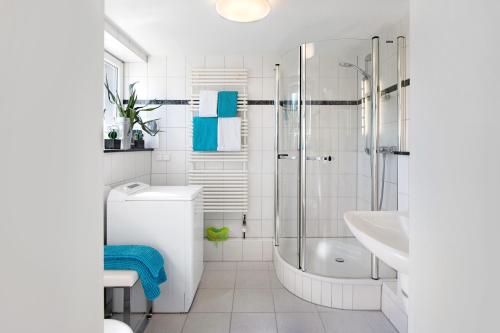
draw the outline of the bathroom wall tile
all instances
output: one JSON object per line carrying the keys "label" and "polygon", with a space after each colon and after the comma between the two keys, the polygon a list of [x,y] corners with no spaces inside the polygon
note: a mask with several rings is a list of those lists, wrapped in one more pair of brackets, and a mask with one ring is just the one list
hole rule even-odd
{"label": "bathroom wall tile", "polygon": [[[247,229],[246,236],[246,237],[251,238],[261,237],[262,235],[262,220],[260,219],[247,219],[247,224],[246,231]],[[241,232],[240,230],[239,236],[241,237]],[[241,225],[241,221],[238,221],[240,225]],[[241,226],[240,229],[241,231]]]}
{"label": "bathroom wall tile", "polygon": [[259,55],[250,55],[248,56],[244,56],[244,65],[248,72],[249,77],[262,77],[262,65],[263,57]]}
{"label": "bathroom wall tile", "polygon": [[147,73],[148,77],[165,77],[166,75],[167,61],[166,63],[167,58],[164,56],[149,56],[147,66]]}
{"label": "bathroom wall tile", "polygon": [[398,192],[406,194],[410,193],[409,192],[409,157],[405,156],[399,156],[398,159]]}
{"label": "bathroom wall tile", "polygon": [[273,257],[273,247],[274,249],[273,240],[271,239],[263,239],[262,242],[262,260],[265,261],[272,261]]}
{"label": "bathroom wall tile", "polygon": [[133,62],[135,63],[125,63],[124,66],[124,76],[133,77],[141,76],[142,77],[146,77],[148,72],[148,67],[146,63],[142,62],[136,62],[138,63]]}
{"label": "bathroom wall tile", "polygon": [[256,240],[246,238],[248,239],[243,239],[242,243],[243,247],[243,256],[242,256],[244,261],[262,261],[262,242],[260,239]]}
{"label": "bathroom wall tile", "polygon": [[166,118],[165,127],[169,128],[176,127],[187,127],[186,120],[186,114],[189,112],[186,110],[186,106],[182,105],[169,105],[167,106],[166,107]]}
{"label": "bathroom wall tile", "polygon": [[167,95],[166,78],[164,77],[149,77],[148,80],[148,90],[147,99],[165,99]]}
{"label": "bathroom wall tile", "polygon": [[205,59],[205,67],[208,68],[224,68],[224,56],[206,56]]}
{"label": "bathroom wall tile", "polygon": [[206,261],[218,261],[222,260],[222,247],[221,245],[214,242],[211,242],[205,239],[203,243],[204,247],[204,253],[203,253],[205,262]]}
{"label": "bathroom wall tile", "polygon": [[186,60],[185,56],[179,55],[168,55],[166,59],[166,66],[167,64],[166,73],[167,77],[183,77],[185,76],[186,66]]}
{"label": "bathroom wall tile", "polygon": [[249,200],[249,205],[248,209],[247,218],[252,219],[261,219],[262,217],[262,197],[250,197]]}
{"label": "bathroom wall tile", "polygon": [[185,141],[185,137],[186,129],[184,128],[169,128],[166,132],[167,145],[167,149],[170,150],[185,150],[186,148]]}
{"label": "bathroom wall tile", "polygon": [[263,94],[262,85],[262,78],[248,78],[248,99],[253,100],[258,100],[262,99],[262,92]]}
{"label": "bathroom wall tile", "polygon": [[167,184],[167,178],[165,173],[160,173],[162,174],[151,174],[151,185],[154,186],[166,186]]}
{"label": "bathroom wall tile", "polygon": [[204,68],[205,66],[205,57],[203,56],[187,56],[186,59],[186,75],[185,73],[186,78],[189,78],[192,69]]}
{"label": "bathroom wall tile", "polygon": [[270,105],[265,105],[263,106],[262,107],[262,127],[268,127],[273,129],[274,132],[275,124],[275,117],[274,106]]}
{"label": "bathroom wall tile", "polygon": [[165,152],[169,155],[170,160],[166,162],[166,169],[168,173],[185,173],[186,171],[186,155],[185,151],[169,151]]}
{"label": "bathroom wall tile", "polygon": [[274,217],[274,197],[262,197],[262,218],[265,219],[273,219]]}
{"label": "bathroom wall tile", "polygon": [[274,146],[275,132],[274,128],[266,127],[267,128],[262,128],[262,150],[269,150],[273,151],[274,150]]}
{"label": "bathroom wall tile", "polygon": [[247,117],[248,115],[249,128],[252,128],[251,133],[253,136],[253,128],[259,128],[263,127],[263,118],[262,120],[263,114],[263,106],[257,105],[250,105],[249,107],[248,105]]}
{"label": "bathroom wall tile", "polygon": [[186,99],[186,81],[184,77],[167,77],[167,99]]}
{"label": "bathroom wall tile", "polygon": [[261,223],[262,227],[262,237],[273,237],[274,233],[274,220],[272,219],[262,219]]}
{"label": "bathroom wall tile", "polygon": [[262,81],[262,99],[267,100],[272,100],[274,99],[275,91],[275,79],[273,78],[263,78]]}
{"label": "bathroom wall tile", "polygon": [[223,256],[222,260],[225,261],[241,261],[242,259],[242,239],[229,239],[229,240],[222,242],[223,252]]}
{"label": "bathroom wall tile", "polygon": [[187,185],[186,174],[184,173],[167,173],[167,185],[170,186],[183,186]]}
{"label": "bathroom wall tile", "polygon": [[237,55],[231,55],[229,56],[225,56],[224,59],[224,67],[227,68],[238,68],[236,69],[244,68],[244,65],[243,56]]}
{"label": "bathroom wall tile", "polygon": [[409,211],[409,196],[406,194],[402,193],[398,193],[398,211],[407,212]]}

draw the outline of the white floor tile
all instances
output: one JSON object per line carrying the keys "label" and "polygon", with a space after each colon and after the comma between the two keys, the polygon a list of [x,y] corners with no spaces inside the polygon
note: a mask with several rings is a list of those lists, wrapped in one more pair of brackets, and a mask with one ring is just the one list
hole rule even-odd
{"label": "white floor tile", "polygon": [[186,314],[154,314],[147,327],[144,333],[181,333],[183,327],[187,316]]}
{"label": "white floor tile", "polygon": [[236,288],[255,289],[262,289],[271,288],[271,281],[269,272],[266,270],[257,271],[245,270],[240,270],[237,272],[236,283]]}
{"label": "white floor tile", "polygon": [[276,315],[278,330],[281,333],[324,333],[325,331],[319,316],[317,313],[277,313]]}
{"label": "white floor tile", "polygon": [[184,326],[183,333],[229,333],[231,315],[223,313],[190,313],[188,317]]}
{"label": "white floor tile", "polygon": [[254,312],[258,313],[267,312],[274,312],[274,306],[272,292],[268,289],[236,289],[234,297],[233,312]]}
{"label": "white floor tile", "polygon": [[234,288],[235,283],[236,279],[236,271],[212,270],[208,270],[204,272],[201,280],[199,288]]}
{"label": "white floor tile", "polygon": [[232,308],[234,289],[199,289],[195,297],[193,304],[191,308],[191,312],[231,312]]}
{"label": "white floor tile", "polygon": [[277,333],[276,321],[274,313],[234,313],[232,316],[230,333]]}

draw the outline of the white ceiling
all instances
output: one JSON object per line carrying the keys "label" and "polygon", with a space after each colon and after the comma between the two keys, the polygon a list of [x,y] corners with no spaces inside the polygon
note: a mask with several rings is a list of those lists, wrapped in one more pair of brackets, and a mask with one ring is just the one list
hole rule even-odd
{"label": "white ceiling", "polygon": [[396,22],[408,13],[408,0],[269,0],[272,7],[271,14],[262,21],[251,23],[233,23],[222,18],[215,12],[215,0],[105,0],[105,14],[147,51],[150,55],[163,55],[179,53],[186,54],[279,54],[306,41],[314,41],[331,38],[369,38],[385,24]]}

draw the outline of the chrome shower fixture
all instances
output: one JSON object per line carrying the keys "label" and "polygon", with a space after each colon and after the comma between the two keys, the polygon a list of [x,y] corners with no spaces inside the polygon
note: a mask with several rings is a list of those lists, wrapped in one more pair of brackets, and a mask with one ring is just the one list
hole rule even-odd
{"label": "chrome shower fixture", "polygon": [[363,79],[370,79],[371,77],[367,72],[356,65],[346,62],[341,62],[340,61],[339,66],[346,68],[353,68],[360,72],[363,77]]}

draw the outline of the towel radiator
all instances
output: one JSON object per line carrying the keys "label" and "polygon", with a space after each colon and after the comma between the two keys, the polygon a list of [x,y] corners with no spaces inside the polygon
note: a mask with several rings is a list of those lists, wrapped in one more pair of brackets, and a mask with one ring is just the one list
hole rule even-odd
{"label": "towel radiator", "polygon": [[247,100],[248,96],[247,87],[248,74],[246,69],[192,69],[190,81],[190,106],[191,116],[187,118],[190,142],[193,140],[192,118],[198,114],[199,106],[199,95],[201,90],[238,91],[238,100],[237,107],[238,115],[241,119],[241,151],[233,152],[207,152],[191,151],[188,160],[188,184],[193,185],[203,185],[204,212],[239,213],[247,213],[248,209],[248,120],[247,116],[248,106]]}

